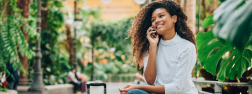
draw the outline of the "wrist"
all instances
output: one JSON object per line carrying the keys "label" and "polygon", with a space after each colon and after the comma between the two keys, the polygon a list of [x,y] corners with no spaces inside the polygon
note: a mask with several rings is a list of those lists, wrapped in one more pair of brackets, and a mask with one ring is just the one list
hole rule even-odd
{"label": "wrist", "polygon": [[154,44],[150,44],[149,49],[150,50],[158,48],[156,47],[158,46]]}
{"label": "wrist", "polygon": [[137,85],[137,89],[141,89],[142,90],[143,89],[143,85]]}

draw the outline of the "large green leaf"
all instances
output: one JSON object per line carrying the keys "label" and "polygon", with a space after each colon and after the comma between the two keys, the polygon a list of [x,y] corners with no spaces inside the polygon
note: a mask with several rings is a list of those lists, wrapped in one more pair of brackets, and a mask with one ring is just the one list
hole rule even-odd
{"label": "large green leaf", "polygon": [[226,43],[230,43],[231,44],[242,52],[250,39],[252,30],[252,20],[251,22],[252,16],[252,5],[251,7],[252,1],[250,0],[245,2],[244,0],[227,0],[214,12],[214,16],[213,18],[216,24],[215,25],[213,31],[215,36],[219,39]]}
{"label": "large green leaf", "polygon": [[[211,31],[204,33],[198,33],[198,34],[196,38],[196,43],[198,50],[198,58],[199,60],[206,70],[214,75],[216,74],[216,68],[219,63],[219,61],[224,54],[230,51],[232,52],[232,53],[228,59],[220,69],[217,74],[217,79],[222,80],[220,81],[225,81],[225,78],[235,79],[235,77],[236,75],[238,79],[242,77],[242,75],[251,65],[251,56],[252,52],[250,49],[246,49],[242,52],[228,44],[225,44],[216,39],[213,35],[213,32]],[[214,50],[217,49],[219,50],[215,53],[213,53],[213,49]]]}
{"label": "large green leaf", "polygon": [[213,14],[211,15],[210,15],[204,19],[203,23],[202,24],[201,28],[206,28],[213,24],[214,24],[213,18]]}

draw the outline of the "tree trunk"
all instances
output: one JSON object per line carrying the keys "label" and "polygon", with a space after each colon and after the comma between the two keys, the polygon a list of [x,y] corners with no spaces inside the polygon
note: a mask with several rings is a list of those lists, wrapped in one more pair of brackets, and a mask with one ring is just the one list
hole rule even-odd
{"label": "tree trunk", "polygon": [[209,13],[209,14],[213,14],[213,13],[218,7],[218,0],[214,0],[213,3],[213,7],[210,8]]}
{"label": "tree trunk", "polygon": [[[21,14],[22,14],[24,18],[28,18],[29,16],[29,5],[30,1],[29,3],[30,0],[17,0],[18,6],[19,8],[23,10]],[[29,68],[27,56],[22,56],[21,53],[18,53],[18,54],[20,61],[26,72],[28,72],[28,66]],[[19,85],[23,85],[27,86],[28,84],[28,77],[27,73],[25,76],[24,73],[25,72],[20,71],[20,74],[19,79],[20,77]],[[28,42],[28,33],[27,35],[26,31],[24,31],[23,27],[21,27],[22,33],[23,33],[25,37],[26,43]],[[23,22],[27,24],[29,23],[27,22]]]}
{"label": "tree trunk", "polygon": [[[44,40],[42,39],[46,37],[44,36],[47,36],[47,33],[44,33],[45,30],[49,30],[48,19],[49,10],[48,9],[48,1],[50,0],[40,0],[43,2],[41,6],[41,17],[42,21],[41,26],[41,39]],[[49,57],[49,54],[46,54],[42,53],[42,57],[43,56],[41,60],[41,68],[45,69],[49,66],[46,65],[51,65],[52,63]],[[45,46],[45,43],[44,45],[42,40],[41,42],[41,51],[49,51],[50,53],[50,50],[47,50]],[[46,70],[44,70],[43,73],[43,78],[44,80],[46,75],[51,75],[51,72],[50,72]],[[54,43],[52,42],[45,41],[48,43],[49,43],[50,47],[52,47],[51,45]],[[46,60],[45,61],[45,62],[42,61]],[[49,80],[49,79],[50,78],[46,79]]]}
{"label": "tree trunk", "polygon": [[183,11],[185,11],[184,6],[185,0],[181,0],[180,3],[180,5]]}
{"label": "tree trunk", "polygon": [[66,24],[68,25],[65,26],[66,28],[67,42],[66,40],[67,44],[66,47],[68,51],[70,54],[70,64],[73,65],[74,65],[74,55],[73,42],[73,38],[72,38],[70,25]]}
{"label": "tree trunk", "polygon": [[[47,2],[42,4],[42,8],[41,12],[42,22],[41,26],[42,30],[48,30],[48,17],[47,17],[49,13],[48,6],[48,0],[43,0],[43,2]],[[42,31],[41,30],[41,32],[42,32]]]}
{"label": "tree trunk", "polygon": [[[188,27],[190,28],[194,35],[195,35],[197,31],[196,32],[195,26],[196,28],[195,24],[196,20],[196,0],[187,0],[186,3],[186,14],[188,18],[187,23]],[[197,75],[193,75],[194,70],[194,68],[191,73],[192,75],[192,76],[196,76]]]}
{"label": "tree trunk", "polygon": [[186,3],[186,14],[188,18],[187,23],[188,27],[190,28],[194,35],[196,32],[195,28],[196,16],[196,0],[187,0]]}
{"label": "tree trunk", "polygon": [[[205,0],[202,0],[202,3],[201,3],[203,7],[203,19],[207,18],[206,17],[206,5]],[[205,27],[204,32],[207,32],[208,30],[208,28],[206,28]]]}

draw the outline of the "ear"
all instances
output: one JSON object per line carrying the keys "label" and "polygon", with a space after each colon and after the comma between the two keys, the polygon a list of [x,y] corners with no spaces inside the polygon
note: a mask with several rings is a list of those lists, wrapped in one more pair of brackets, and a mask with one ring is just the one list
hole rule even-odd
{"label": "ear", "polygon": [[177,21],[177,15],[173,15],[172,18],[172,20],[175,24]]}

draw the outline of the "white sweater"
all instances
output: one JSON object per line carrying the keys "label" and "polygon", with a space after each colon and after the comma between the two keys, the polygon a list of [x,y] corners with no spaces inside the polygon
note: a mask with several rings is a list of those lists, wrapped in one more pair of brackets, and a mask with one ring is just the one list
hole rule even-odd
{"label": "white sweater", "polygon": [[[156,70],[157,74],[156,76],[155,85],[164,85],[165,89],[165,94],[198,94],[198,92],[195,86],[192,81],[191,77],[191,73],[194,66],[196,62],[196,49],[194,44],[189,41],[182,38],[180,36],[176,34],[174,38],[170,40],[162,40],[161,38],[157,49],[156,64]],[[144,71],[147,66],[149,56],[147,55],[144,59]]]}

